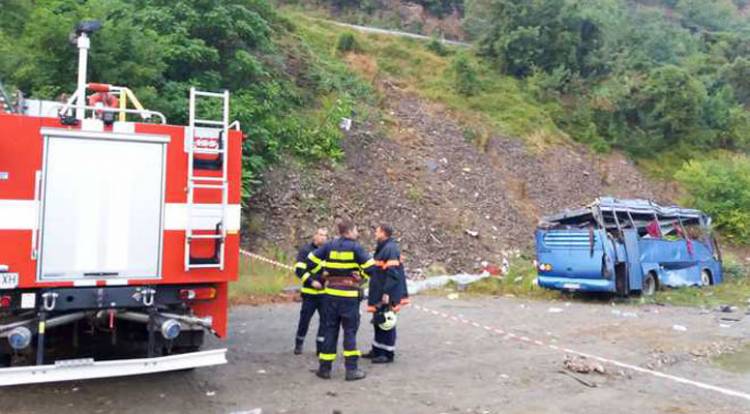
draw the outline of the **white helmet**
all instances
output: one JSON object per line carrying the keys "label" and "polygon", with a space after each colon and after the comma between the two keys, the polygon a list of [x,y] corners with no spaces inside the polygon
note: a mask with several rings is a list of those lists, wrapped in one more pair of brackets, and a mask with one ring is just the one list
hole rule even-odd
{"label": "white helmet", "polygon": [[389,309],[382,314],[383,318],[382,322],[378,325],[380,329],[385,330],[383,331],[388,331],[392,329],[396,326],[397,320],[397,314],[393,310]]}

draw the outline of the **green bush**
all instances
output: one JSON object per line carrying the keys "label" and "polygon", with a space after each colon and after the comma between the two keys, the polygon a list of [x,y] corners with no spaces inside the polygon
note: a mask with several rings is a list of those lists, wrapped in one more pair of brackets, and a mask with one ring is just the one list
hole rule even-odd
{"label": "green bush", "polygon": [[693,206],[706,212],[711,215],[717,228],[721,230],[724,236],[733,242],[746,244],[750,243],[750,157],[739,155],[728,155],[713,159],[698,161],[694,160],[686,163],[676,175],[677,179],[684,185],[689,195],[688,203]]}
{"label": "green bush", "polygon": [[432,37],[430,41],[426,44],[426,48],[434,53],[439,56],[447,56],[449,53],[448,49],[444,45],[438,38]]}
{"label": "green bush", "polygon": [[471,96],[477,93],[479,89],[479,84],[477,71],[466,55],[460,54],[452,61],[451,70],[453,74],[454,89],[460,94],[466,96]]}
{"label": "green bush", "polygon": [[340,52],[355,52],[360,50],[359,46],[353,33],[349,32],[344,32],[339,35],[337,43],[337,50]]}

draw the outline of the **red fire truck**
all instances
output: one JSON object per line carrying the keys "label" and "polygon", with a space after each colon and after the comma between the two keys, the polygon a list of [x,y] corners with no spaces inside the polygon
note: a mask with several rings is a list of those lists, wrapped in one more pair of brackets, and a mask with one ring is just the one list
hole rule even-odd
{"label": "red fire truck", "polygon": [[0,385],[19,384],[151,373],[226,363],[225,349],[201,351],[205,331],[222,338],[227,334],[228,284],[238,276],[242,137],[238,123],[229,121],[229,92],[189,91],[188,126],[167,125],[163,114],[144,109],[127,87],[86,82],[86,69],[90,37],[100,24],[91,21],[79,23],[76,32],[79,60],[77,91],[65,102],[27,100],[13,105],[6,96],[0,104]]}

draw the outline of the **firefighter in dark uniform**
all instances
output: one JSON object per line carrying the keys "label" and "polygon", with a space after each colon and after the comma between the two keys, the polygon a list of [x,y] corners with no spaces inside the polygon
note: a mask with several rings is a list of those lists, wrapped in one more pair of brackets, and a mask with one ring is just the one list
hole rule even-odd
{"label": "firefighter in dark uniform", "polygon": [[311,274],[316,275],[322,272],[322,279],[325,284],[323,299],[323,309],[324,341],[319,354],[319,368],[316,373],[318,377],[330,380],[332,365],[336,358],[339,330],[343,328],[343,354],[345,359],[346,381],[360,380],[366,376],[364,371],[358,369],[358,360],[361,354],[356,345],[356,337],[360,319],[361,284],[374,271],[374,261],[356,240],[359,234],[352,221],[342,220],[338,225],[340,237],[324,245],[308,255],[307,265],[312,267]]}
{"label": "firefighter in dark uniform", "polygon": [[[376,269],[370,281],[368,300],[368,312],[382,312],[386,310],[399,311],[400,307],[408,303],[408,295],[406,287],[406,280],[399,247],[396,241],[392,238],[393,230],[391,226],[386,224],[382,224],[377,227],[375,232],[377,243],[374,259],[376,264]],[[371,358],[373,363],[391,363],[395,359],[396,327],[386,330],[382,329],[379,324],[374,322],[374,339],[372,345],[372,350],[362,357]]]}
{"label": "firefighter in dark uniform", "polygon": [[315,312],[318,311],[319,321],[318,331],[316,339],[316,350],[319,354],[323,339],[323,326],[321,318],[322,312],[322,299],[323,289],[322,282],[313,277],[309,271],[306,260],[308,255],[316,249],[322,246],[327,241],[328,231],[324,228],[319,228],[313,237],[313,240],[300,248],[297,255],[295,267],[295,273],[302,283],[301,292],[302,303],[297,331],[295,341],[294,353],[297,355],[302,354],[304,341],[307,334],[310,322]]}

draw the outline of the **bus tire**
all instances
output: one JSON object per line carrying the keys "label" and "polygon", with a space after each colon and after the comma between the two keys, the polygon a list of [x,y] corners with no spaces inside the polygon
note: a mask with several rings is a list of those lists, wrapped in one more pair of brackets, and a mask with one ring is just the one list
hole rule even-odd
{"label": "bus tire", "polygon": [[712,277],[710,271],[704,268],[701,272],[701,286],[709,286],[713,284]]}
{"label": "bus tire", "polygon": [[644,276],[642,283],[642,288],[641,292],[642,296],[653,296],[656,292],[658,286],[658,282],[656,276],[653,272],[649,272]]}

